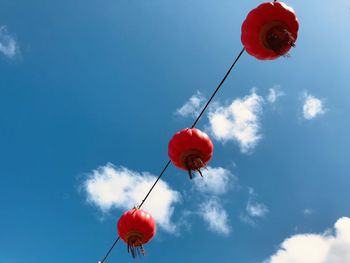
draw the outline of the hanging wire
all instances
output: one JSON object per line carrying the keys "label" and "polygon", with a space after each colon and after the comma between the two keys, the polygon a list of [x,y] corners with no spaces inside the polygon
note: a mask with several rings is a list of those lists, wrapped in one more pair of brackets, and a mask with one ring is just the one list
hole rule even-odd
{"label": "hanging wire", "polygon": [[[214,91],[204,107],[190,128],[194,128],[208,107],[212,100],[220,89],[223,84],[240,58],[246,49],[243,47],[242,49],[230,67],[221,81],[217,87]],[[153,190],[156,185],[163,175],[171,163],[169,159],[166,164],[150,189],[147,193],[145,197],[137,208],[141,208]],[[102,260],[97,263],[105,263],[109,255],[113,249],[120,239],[119,235]]]}
{"label": "hanging wire", "polygon": [[119,235],[118,237],[114,242],[106,254],[104,258],[100,261],[97,263],[104,263],[115,246],[120,239]]}
{"label": "hanging wire", "polygon": [[214,97],[219,90],[234,67],[244,52],[245,50],[245,48],[242,48],[242,49],[227,72],[224,77],[221,81],[220,83],[211,96],[204,107],[191,127],[192,128],[194,128],[204,113]]}
{"label": "hanging wire", "polygon": [[141,208],[148,197],[152,191],[153,189],[160,179],[169,166],[171,162],[169,159],[168,161],[163,169],[150,189],[143,200],[142,201],[138,207],[139,208]]}

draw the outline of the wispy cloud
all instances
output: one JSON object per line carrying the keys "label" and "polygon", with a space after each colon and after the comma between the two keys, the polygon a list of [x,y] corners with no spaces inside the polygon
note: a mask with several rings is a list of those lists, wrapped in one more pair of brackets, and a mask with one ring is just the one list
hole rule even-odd
{"label": "wispy cloud", "polygon": [[224,195],[236,187],[238,180],[236,176],[229,170],[221,167],[207,167],[207,169],[203,170],[203,177],[198,176],[193,179],[194,186],[192,190],[200,194],[198,196],[201,203],[198,208],[197,212],[207,225],[209,230],[218,234],[227,236],[232,231],[228,221],[228,214],[223,205]]}
{"label": "wispy cloud", "polygon": [[225,194],[237,182],[237,178],[232,174],[230,170],[225,169],[221,167],[217,167],[215,168],[208,166],[206,170],[203,171],[204,177],[202,178],[197,176],[193,179],[195,188],[200,192],[208,194],[219,195]]}
{"label": "wispy cloud", "polygon": [[303,116],[306,120],[310,120],[318,116],[319,115],[326,113],[325,112],[324,104],[322,100],[315,97],[310,94],[306,93],[305,93],[303,97],[304,97],[303,108]]}
{"label": "wispy cloud", "polygon": [[307,216],[312,214],[313,212],[313,210],[308,208],[307,208],[303,210],[303,214]]}
{"label": "wispy cloud", "polygon": [[[115,208],[123,210],[127,210],[139,204],[156,179],[156,177],[146,172],[141,173],[130,170],[124,167],[115,167],[111,163],[92,171],[84,182],[82,186],[87,195],[87,200],[98,207],[102,212],[107,213]],[[160,180],[157,185],[155,191],[153,191],[142,208],[150,212],[157,222],[157,224],[165,230],[170,232],[174,232],[176,225],[170,220],[174,211],[174,205],[180,201],[180,193],[174,190],[165,182]]]}
{"label": "wispy cloud", "polygon": [[277,101],[276,100],[280,97],[285,95],[286,94],[282,91],[280,89],[277,85],[276,87],[270,88],[269,89],[269,93],[266,98],[269,103],[273,103]]}
{"label": "wispy cloud", "polygon": [[345,263],[350,262],[350,218],[345,217],[338,219],[334,227],[334,231],[327,231],[322,234],[298,234],[284,240],[277,252],[268,259],[263,262],[266,263]]}
{"label": "wispy cloud", "polygon": [[259,117],[262,113],[262,104],[264,100],[261,96],[257,95],[254,88],[249,95],[243,98],[236,99],[229,105],[227,107],[218,105],[213,106],[208,116],[209,116],[210,130],[214,137],[216,139],[220,141],[225,142],[232,140],[237,141],[243,153],[247,153],[253,149],[261,138],[259,121]]}
{"label": "wispy cloud", "polygon": [[191,96],[189,99],[183,106],[176,110],[176,114],[177,114],[183,117],[195,117],[200,114],[199,113],[203,106],[204,106],[205,98],[198,90],[197,93]]}
{"label": "wispy cloud", "polygon": [[6,26],[0,26],[0,53],[9,58],[12,58],[16,56],[18,52],[18,45],[14,38],[14,37],[9,34],[7,29]]}
{"label": "wispy cloud", "polygon": [[252,201],[248,201],[248,202],[246,206],[246,210],[247,214],[251,217],[264,217],[269,211],[267,207],[267,206],[262,203],[260,203]]}
{"label": "wispy cloud", "polygon": [[257,195],[254,190],[253,188],[249,188],[248,191],[249,195],[245,210],[245,212],[241,213],[240,218],[243,222],[253,225],[257,224],[256,223],[255,219],[265,217],[269,212],[269,211],[268,207],[264,204],[260,202],[256,201],[257,197]]}
{"label": "wispy cloud", "polygon": [[199,212],[201,216],[208,225],[210,230],[219,234],[225,235],[229,235],[231,231],[231,229],[228,223],[228,215],[226,211],[222,206],[216,199],[213,198],[208,201],[204,203],[200,206],[200,210]]}

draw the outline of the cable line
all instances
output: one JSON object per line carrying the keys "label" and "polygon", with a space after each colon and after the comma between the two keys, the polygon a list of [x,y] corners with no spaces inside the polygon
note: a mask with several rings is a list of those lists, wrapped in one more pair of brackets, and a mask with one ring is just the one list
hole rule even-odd
{"label": "cable line", "polygon": [[97,263],[104,263],[115,246],[120,239],[119,235],[118,237],[114,242],[106,254],[104,258],[100,261]]}
{"label": "cable line", "polygon": [[204,107],[191,127],[192,128],[194,128],[199,120],[202,116],[211,102],[214,97],[219,90],[234,67],[244,52],[245,50],[245,48],[242,48],[242,49],[229,69],[220,83],[211,96]]}
{"label": "cable line", "polygon": [[[214,91],[204,107],[190,128],[194,128],[208,107],[212,100],[220,89],[223,84],[240,58],[246,49],[243,47],[242,49],[230,67],[221,81],[217,87]],[[169,159],[166,164],[150,189],[147,193],[145,197],[137,208],[141,208],[153,190],[156,185],[163,175],[171,163]],[[105,263],[109,255],[113,249],[120,239],[119,235],[116,240],[114,242],[111,247],[108,251],[105,256],[99,263]]]}

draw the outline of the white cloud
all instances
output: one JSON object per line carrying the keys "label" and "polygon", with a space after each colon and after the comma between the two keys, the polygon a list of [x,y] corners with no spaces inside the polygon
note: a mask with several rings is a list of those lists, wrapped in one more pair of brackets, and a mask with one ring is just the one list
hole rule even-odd
{"label": "white cloud", "polygon": [[190,97],[188,101],[180,108],[176,110],[176,114],[177,114],[183,117],[197,117],[195,116],[199,115],[200,111],[202,108],[205,101],[205,99],[199,91],[197,91],[197,93]]}
{"label": "white cloud", "polygon": [[[157,178],[149,173],[139,173],[128,169],[124,167],[116,167],[108,163],[106,166],[100,167],[91,173],[83,184],[83,187],[87,194],[87,200],[99,208],[104,212],[108,212],[114,208],[127,210],[139,204]],[[150,212],[157,222],[157,224],[165,230],[171,232],[175,231],[175,224],[170,220],[174,211],[174,204],[180,201],[180,196],[179,192],[172,190],[166,182],[160,180],[142,208],[143,209]]]}
{"label": "white cloud", "polygon": [[309,94],[305,93],[304,98],[303,111],[303,115],[305,119],[310,120],[321,114],[325,113],[324,104],[323,106],[323,101]]}
{"label": "white cloud", "polygon": [[322,234],[301,234],[295,235],[283,241],[278,251],[267,260],[263,261],[266,263],[350,263],[350,218],[344,216],[337,221],[334,227],[334,231],[327,231]]}
{"label": "white cloud", "polygon": [[203,178],[198,176],[193,179],[195,188],[200,192],[210,194],[219,195],[227,193],[230,188],[238,179],[228,170],[221,167],[215,168],[208,166],[206,170],[203,170]]}
{"label": "white cloud", "polygon": [[255,89],[253,89],[250,95],[234,100],[228,107],[218,106],[212,107],[209,113],[210,130],[214,137],[216,139],[223,142],[233,140],[239,143],[241,151],[245,153],[249,152],[256,146],[257,142],[261,139],[261,135],[259,133],[260,128],[259,121],[259,117],[262,113],[262,103],[265,101],[262,97],[256,94]]}
{"label": "white cloud", "polygon": [[18,52],[18,46],[15,40],[8,32],[6,27],[4,26],[0,26],[0,53],[1,53],[7,57],[9,58],[13,58]]}
{"label": "white cloud", "polygon": [[277,98],[286,94],[282,91],[280,91],[278,87],[274,87],[269,89],[269,93],[266,98],[268,102],[272,103],[276,102]]}
{"label": "white cloud", "polygon": [[247,214],[251,217],[264,217],[269,211],[266,205],[265,205],[261,203],[250,201],[249,200],[246,206],[246,210]]}
{"label": "white cloud", "polygon": [[208,223],[209,227],[210,230],[219,234],[225,235],[229,235],[231,231],[231,229],[228,223],[228,215],[226,211],[220,204],[216,199],[210,199],[210,200],[204,203],[200,206],[200,211],[199,213],[206,223]]}

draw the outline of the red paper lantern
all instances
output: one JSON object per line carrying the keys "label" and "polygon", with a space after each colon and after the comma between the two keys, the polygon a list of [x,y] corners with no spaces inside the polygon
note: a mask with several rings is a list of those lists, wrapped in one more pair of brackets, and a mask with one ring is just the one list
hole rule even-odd
{"label": "red paper lantern", "polygon": [[189,172],[190,179],[192,179],[192,171],[198,171],[202,177],[200,169],[206,166],[209,161],[212,157],[213,151],[213,144],[207,134],[195,128],[187,128],[176,133],[170,141],[168,147],[168,153],[169,157],[174,165],[179,168],[186,170]]}
{"label": "red paper lantern", "polygon": [[134,258],[137,256],[143,255],[145,254],[144,250],[143,245],[150,241],[156,233],[156,225],[154,220],[149,213],[139,209],[134,209],[127,211],[122,215],[117,224],[118,234],[121,239],[127,244],[128,248],[128,252],[131,253]]}
{"label": "red paper lantern", "polygon": [[247,52],[258,59],[263,60],[272,60],[287,54],[291,47],[295,46],[295,42],[297,38],[299,25],[297,18],[293,9],[282,2],[268,2],[260,5],[249,13],[242,26],[242,31],[241,40]]}

